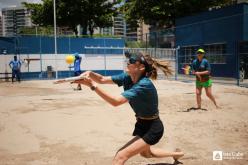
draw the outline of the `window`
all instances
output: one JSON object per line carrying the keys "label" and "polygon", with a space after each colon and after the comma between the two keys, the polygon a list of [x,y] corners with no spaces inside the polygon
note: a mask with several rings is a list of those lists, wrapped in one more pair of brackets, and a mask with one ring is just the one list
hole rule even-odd
{"label": "window", "polygon": [[[225,64],[226,62],[226,56],[227,58],[226,49],[226,44],[224,43],[220,43],[216,44],[207,44],[203,47],[206,53],[206,57],[209,62],[213,64]],[[197,46],[187,46],[181,47],[181,50],[179,56],[180,63],[184,64],[188,64],[192,63],[193,60],[196,59],[196,52],[199,47],[199,46],[195,45]]]}
{"label": "window", "polygon": [[196,52],[199,47],[200,46],[184,46],[186,47],[181,47],[181,53],[179,54],[179,58],[180,62],[184,64],[188,64],[192,63],[192,62],[196,57]]}
{"label": "window", "polygon": [[222,44],[209,44],[204,46],[204,48],[206,52],[206,57],[209,61],[210,63],[217,64],[225,64],[226,62],[226,55],[227,57],[226,50],[226,44],[220,43]]}

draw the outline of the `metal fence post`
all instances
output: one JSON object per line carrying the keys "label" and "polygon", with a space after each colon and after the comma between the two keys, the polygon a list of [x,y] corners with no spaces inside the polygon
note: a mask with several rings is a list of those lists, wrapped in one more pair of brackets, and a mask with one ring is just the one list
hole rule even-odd
{"label": "metal fence post", "polygon": [[122,59],[123,63],[123,74],[125,71],[125,58],[126,60],[125,53],[126,50],[125,49],[125,46],[122,50],[123,55],[122,53],[123,61]]}
{"label": "metal fence post", "polygon": [[40,76],[41,74],[40,78],[43,78],[42,73],[42,57],[41,44],[41,35],[39,35],[39,46],[40,52],[39,50],[40,56],[40,69],[41,71]]}
{"label": "metal fence post", "polygon": [[71,39],[69,35],[68,39],[69,43],[68,44],[69,53],[71,53]]}
{"label": "metal fence post", "polygon": [[236,49],[235,53],[236,51],[236,58],[237,56],[236,63],[237,69],[236,67],[237,71],[237,86],[240,86],[240,69],[239,71],[240,67],[240,56],[239,49],[239,45],[238,40],[235,45]]}
{"label": "metal fence post", "polygon": [[158,43],[156,42],[158,42],[157,39],[157,32],[155,32],[155,48],[154,52],[155,50],[154,55],[155,59],[156,57],[156,53],[157,45]]}
{"label": "metal fence post", "polygon": [[148,42],[147,34],[146,32],[145,36],[146,40],[145,38],[146,42],[146,50],[147,52],[148,45],[147,40]]}
{"label": "metal fence post", "polygon": [[106,50],[105,46],[106,47],[105,43],[105,39],[103,39],[104,43],[104,74],[106,77],[106,55],[105,48]]}
{"label": "metal fence post", "polygon": [[178,51],[180,48],[180,46],[178,46],[177,48],[176,46],[175,53],[175,80],[178,80]]}

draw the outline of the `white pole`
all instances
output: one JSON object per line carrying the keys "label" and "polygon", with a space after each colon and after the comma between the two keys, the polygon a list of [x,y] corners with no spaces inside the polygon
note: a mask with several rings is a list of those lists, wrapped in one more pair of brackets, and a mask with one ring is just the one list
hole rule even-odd
{"label": "white pole", "polygon": [[35,25],[36,37],[37,35],[37,25]]}
{"label": "white pole", "polygon": [[175,48],[175,80],[178,80],[178,61],[179,63],[178,56],[178,52],[180,48],[180,46],[176,47],[178,48]]}
{"label": "white pole", "polygon": [[54,41],[55,55],[55,64],[56,76],[56,80],[58,78],[58,74],[57,63],[57,37],[56,32],[57,34],[56,29],[56,0],[53,0],[54,12]]}
{"label": "white pole", "polygon": [[39,36],[39,43],[40,57],[40,69],[41,73],[39,74],[41,74],[40,78],[44,78],[42,76],[42,57],[41,44],[41,33]]}
{"label": "white pole", "polygon": [[[104,67],[105,71],[104,70],[104,75],[107,76],[106,73],[106,68],[107,70],[106,63],[106,53],[104,48]],[[105,39],[103,39],[104,41],[104,47],[106,46],[105,43]]]}

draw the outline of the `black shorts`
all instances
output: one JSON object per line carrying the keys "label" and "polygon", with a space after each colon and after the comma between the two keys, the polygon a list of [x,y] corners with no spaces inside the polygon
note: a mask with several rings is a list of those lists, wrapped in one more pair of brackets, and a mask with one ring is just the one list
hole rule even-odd
{"label": "black shorts", "polygon": [[162,121],[158,118],[158,119],[151,120],[147,120],[137,119],[137,121],[135,125],[135,130],[134,128],[133,136],[138,136],[144,140],[147,144],[152,145],[156,144],[160,140],[163,135],[164,129]]}

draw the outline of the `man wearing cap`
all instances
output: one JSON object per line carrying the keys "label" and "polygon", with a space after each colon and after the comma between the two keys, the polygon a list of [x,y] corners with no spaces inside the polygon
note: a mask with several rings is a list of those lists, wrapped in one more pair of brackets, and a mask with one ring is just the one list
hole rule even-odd
{"label": "man wearing cap", "polygon": [[192,64],[193,74],[197,75],[196,76],[196,93],[197,105],[197,109],[201,109],[201,98],[202,88],[205,88],[206,94],[215,105],[218,108],[217,104],[211,90],[212,82],[211,77],[210,79],[211,68],[209,63],[207,59],[205,57],[204,59],[205,51],[202,49],[198,49],[197,52],[197,59],[194,60]]}

